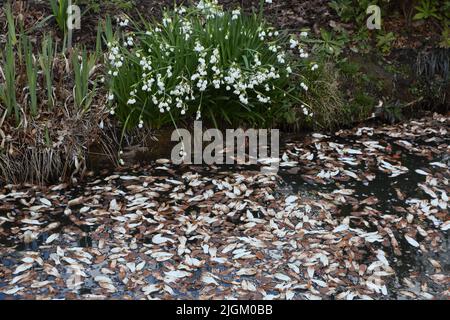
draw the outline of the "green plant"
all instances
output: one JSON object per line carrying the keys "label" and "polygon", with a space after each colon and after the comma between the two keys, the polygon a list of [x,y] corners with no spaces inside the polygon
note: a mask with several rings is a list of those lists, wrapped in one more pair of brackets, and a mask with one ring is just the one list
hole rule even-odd
{"label": "green plant", "polygon": [[[0,119],[0,179],[9,183],[34,182],[42,183],[56,180],[76,172],[82,173],[86,157],[87,148],[92,141],[100,141],[101,146],[106,139],[98,125],[104,118],[104,101],[99,101],[104,94],[98,95],[95,84],[95,70],[100,53],[100,45],[93,54],[89,54],[83,49],[74,49],[73,65],[63,54],[59,53],[57,43],[48,35],[44,35],[41,48],[37,48],[35,57],[29,36],[25,33],[22,24],[17,27],[10,6],[6,4],[5,9],[8,25],[8,32],[5,45],[0,48]],[[111,147],[102,147],[109,154]],[[99,33],[97,42],[101,44]]]}
{"label": "green plant", "polygon": [[86,110],[91,103],[95,92],[95,82],[90,79],[96,68],[101,54],[101,29],[99,25],[96,50],[89,55],[85,49],[74,49],[72,55],[72,72],[63,75],[59,74],[56,78],[64,77],[63,82],[55,83],[55,69],[61,70],[61,68],[55,68],[55,64],[66,62],[65,56],[59,53],[57,44],[48,33],[42,38],[42,45],[35,58],[29,37],[22,32],[17,33],[10,6],[6,5],[5,9],[8,25],[8,32],[4,49],[0,54],[3,58],[0,64],[2,79],[0,83],[0,108],[5,107],[6,117],[14,114],[17,125],[26,116],[36,117],[46,104],[48,111],[53,110],[54,106],[58,104],[56,100],[61,98],[65,103],[69,97],[62,93],[67,92],[60,86],[66,82],[73,85],[73,102],[79,109]]}
{"label": "green plant", "polygon": [[95,81],[92,89],[89,89],[90,79],[91,72],[94,70],[97,59],[97,57],[95,53],[88,55],[88,54],[85,48],[81,49],[75,49],[72,56],[72,64],[74,72],[74,102],[76,107],[80,110],[84,111],[88,110],[90,106],[95,95],[96,87]]}
{"label": "green plant", "polygon": [[25,55],[26,69],[27,78],[28,86],[28,90],[30,97],[30,109],[32,117],[38,114],[37,88],[37,84],[38,68],[35,63],[30,40],[26,37],[23,37],[23,46]]}
{"label": "green plant", "polygon": [[0,92],[0,99],[6,106],[6,115],[11,115],[9,114],[14,113],[17,124],[20,120],[20,114],[19,107],[16,100],[16,72],[14,48],[17,42],[17,36],[16,38],[14,19],[12,15],[11,8],[8,2],[5,7],[6,17],[7,17],[8,31],[4,55],[4,61],[2,71],[2,73],[5,79],[5,84],[3,85],[0,84],[1,89]]}
{"label": "green plant", "polygon": [[[244,122],[261,126],[270,126],[289,117],[289,109],[302,103],[302,98],[310,85],[308,74],[312,66],[306,58],[305,45],[285,34],[281,34],[269,26],[259,14],[245,15],[238,10],[226,12],[214,1],[201,1],[197,7],[180,7],[164,12],[162,22],[143,21],[139,24],[133,24],[134,32],[122,33],[114,35],[110,20],[107,21],[105,30],[108,47],[110,98],[114,99],[113,111],[126,129],[146,125],[159,127],[164,124],[191,117],[208,119],[217,126],[222,122],[237,125]],[[295,57],[300,55],[305,58],[301,59]]]}
{"label": "green plant", "polygon": [[63,33],[65,36],[67,32],[68,9],[69,3],[69,1],[67,0],[50,0],[50,4],[52,11],[54,17],[58,26]]}
{"label": "green plant", "polygon": [[324,30],[326,29],[320,29],[320,39],[307,39],[304,41],[313,45],[313,51],[320,55],[324,55],[322,54],[334,56],[335,58],[339,57],[346,45],[349,41],[348,34],[344,31],[338,34],[334,33],[335,32]]}
{"label": "green plant", "polygon": [[111,0],[107,1],[97,0],[77,0],[74,2],[78,5],[83,5],[87,6],[86,11],[90,11],[96,13],[98,13],[105,9],[107,10],[111,9],[116,10],[118,9],[123,10],[128,10],[132,9],[135,4],[135,0]]}
{"label": "green plant", "polygon": [[450,48],[450,28],[447,26],[446,25],[442,31],[441,38],[441,42],[440,40],[439,46],[442,48]]}
{"label": "green plant", "polygon": [[54,44],[52,38],[47,34],[42,41],[42,50],[39,54],[39,60],[40,66],[44,76],[45,87],[47,92],[47,99],[48,109],[51,110],[54,104],[53,97],[53,64],[54,62],[56,49],[54,48]]}
{"label": "green plant", "polygon": [[381,49],[381,51],[385,54],[389,53],[391,50],[392,44],[396,39],[396,37],[393,32],[389,32],[387,33],[381,33],[377,35],[377,44],[376,42],[377,47]]}
{"label": "green plant", "polygon": [[436,6],[437,5],[436,1],[432,0],[421,0],[419,5],[414,7],[418,12],[414,15],[413,19],[416,20],[423,20],[431,18],[434,18],[439,20],[443,18],[440,15]]}

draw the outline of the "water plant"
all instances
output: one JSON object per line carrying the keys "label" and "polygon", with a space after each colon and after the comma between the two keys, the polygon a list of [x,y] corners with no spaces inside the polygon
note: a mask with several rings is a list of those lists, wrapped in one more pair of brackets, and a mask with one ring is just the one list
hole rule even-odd
{"label": "water plant", "polygon": [[181,119],[204,118],[218,126],[222,123],[238,125],[243,123],[260,126],[270,126],[291,118],[293,106],[302,106],[305,117],[311,117],[313,113],[304,101],[309,87],[309,74],[317,71],[318,65],[309,59],[306,45],[301,36],[297,37],[278,31],[269,25],[257,11],[250,15],[243,14],[241,10],[225,11],[214,1],[199,1],[195,7],[180,7],[164,11],[162,21],[146,21],[134,22],[126,18],[117,22],[122,29],[114,33],[110,21],[107,25],[105,36],[108,46],[108,80],[111,103],[111,112],[117,116],[125,128],[141,127],[145,125],[156,127]]}

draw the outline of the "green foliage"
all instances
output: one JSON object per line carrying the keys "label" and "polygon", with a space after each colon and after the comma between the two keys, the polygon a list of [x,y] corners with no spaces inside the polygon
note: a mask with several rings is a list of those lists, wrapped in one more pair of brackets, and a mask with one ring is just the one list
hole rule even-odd
{"label": "green foliage", "polygon": [[441,27],[441,38],[439,44],[440,47],[445,48],[450,48],[450,1],[424,0],[420,0],[417,6],[415,6],[416,13],[413,18],[415,20],[427,20],[432,19],[439,22]]}
{"label": "green foliage", "polygon": [[16,99],[16,72],[14,48],[17,42],[17,37],[16,37],[14,20],[12,14],[9,2],[5,7],[8,26],[8,32],[6,42],[5,50],[2,55],[4,58],[3,68],[2,68],[5,79],[5,83],[0,85],[0,100],[6,107],[6,115],[10,115],[14,113],[17,124],[20,120],[20,111]]}
{"label": "green foliage", "polygon": [[313,45],[313,52],[319,55],[326,55],[331,56],[335,58],[339,57],[343,50],[345,48],[349,41],[348,35],[345,31],[338,33],[321,29],[320,32],[320,38],[316,39],[306,39],[305,42]]}
{"label": "green foliage", "polygon": [[[45,111],[53,111],[56,105],[60,106],[65,105],[71,97],[64,94],[58,96],[57,92],[66,92],[63,88],[56,91],[55,74],[55,66],[58,62],[61,69],[61,64],[65,65],[65,56],[59,53],[57,44],[50,35],[44,35],[41,48],[37,50],[36,57],[33,53],[33,48],[29,37],[22,32],[17,32],[10,6],[6,5],[5,10],[8,23],[8,32],[4,49],[0,51],[1,60],[0,65],[0,81],[0,113],[6,112],[5,119],[14,118],[16,126],[26,125],[27,121],[26,117],[35,118]],[[100,56],[100,33],[98,39],[99,46],[93,54],[87,54],[86,50],[75,49],[72,58],[73,72],[69,72],[63,81],[74,84],[73,89],[73,101],[78,110],[87,110],[91,105],[95,92],[95,83],[90,79]]]}
{"label": "green foliage", "polygon": [[26,70],[28,85],[28,89],[30,97],[30,110],[32,117],[36,116],[38,112],[37,89],[38,66],[36,65],[32,51],[31,41],[27,37],[23,37],[23,45],[25,57],[26,66]]}
{"label": "green foliage", "polygon": [[418,6],[414,6],[417,11],[413,18],[415,20],[423,20],[431,18],[435,18],[439,20],[443,18],[439,14],[437,7],[437,1],[431,0],[421,0]]}
{"label": "green foliage", "polygon": [[446,26],[445,26],[442,32],[441,36],[441,40],[439,44],[440,47],[443,48],[450,48],[450,27]]}
{"label": "green foliage", "polygon": [[69,1],[67,0],[50,0],[50,4],[52,11],[54,17],[58,26],[65,36],[67,32],[68,9]]}
{"label": "green foliage", "polygon": [[383,52],[381,53],[388,54],[391,50],[392,44],[396,39],[396,37],[393,32],[390,32],[386,33],[381,33],[377,35],[377,47]]}
{"label": "green foliage", "polygon": [[76,0],[75,3],[79,5],[86,5],[86,11],[90,11],[94,13],[99,13],[104,9],[108,10],[108,9],[112,8],[116,10],[118,9],[123,10],[129,10],[133,8],[136,1],[132,0],[111,0],[107,1],[97,0]]}
{"label": "green foliage", "polygon": [[51,110],[54,104],[53,97],[53,64],[55,56],[55,52],[54,43],[51,36],[46,35],[42,41],[42,50],[39,54],[39,60],[40,66],[44,76],[44,81],[47,92],[47,99],[48,109]]}
{"label": "green foliage", "polygon": [[92,99],[94,95],[95,88],[89,93],[89,74],[91,67],[88,59],[88,55],[86,49],[80,50],[74,50],[74,54],[72,56],[72,64],[74,72],[74,78],[75,82],[74,89],[74,101],[77,108],[82,109],[86,109],[90,106]]}
{"label": "green foliage", "polygon": [[[309,76],[313,64],[306,59],[305,44],[276,31],[265,22],[260,14],[246,16],[239,11],[225,12],[214,2],[203,2],[203,7],[180,7],[164,12],[162,23],[143,21],[139,24],[133,24],[133,31],[114,34],[110,19],[105,24],[105,35],[109,49],[109,78],[110,98],[114,100],[113,111],[126,129],[145,125],[159,127],[167,123],[187,119],[204,117],[217,126],[222,123],[237,125],[243,123],[260,126],[269,126],[292,119],[292,109],[294,105],[300,105],[311,82]],[[300,53],[305,58],[299,59]]]}

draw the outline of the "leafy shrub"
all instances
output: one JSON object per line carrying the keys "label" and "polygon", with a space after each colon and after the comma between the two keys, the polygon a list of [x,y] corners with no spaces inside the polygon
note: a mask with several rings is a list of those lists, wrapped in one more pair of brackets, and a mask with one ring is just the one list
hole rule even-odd
{"label": "leafy shrub", "polygon": [[261,14],[245,15],[238,10],[226,12],[214,1],[200,1],[196,7],[178,7],[164,12],[162,22],[143,21],[139,24],[133,24],[127,20],[118,22],[123,26],[131,23],[133,28],[127,28],[128,32],[113,33],[110,22],[107,28],[106,37],[108,44],[110,98],[112,102],[112,111],[126,128],[146,125],[159,127],[170,122],[193,117],[206,118],[217,126],[222,123],[237,125],[244,123],[261,126],[269,126],[292,118],[292,106],[304,104],[303,111],[309,118],[312,114],[309,106],[303,101],[310,84],[309,75],[319,67],[309,60],[304,43],[275,30],[266,23]]}

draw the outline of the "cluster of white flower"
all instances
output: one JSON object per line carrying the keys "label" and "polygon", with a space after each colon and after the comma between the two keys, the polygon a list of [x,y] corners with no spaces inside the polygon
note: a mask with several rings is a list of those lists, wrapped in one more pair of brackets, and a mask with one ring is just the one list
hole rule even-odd
{"label": "cluster of white flower", "polygon": [[129,36],[128,36],[126,40],[125,42],[124,40],[123,46],[125,47],[129,47],[127,46],[132,47],[134,45],[134,41],[133,37]]}
{"label": "cluster of white flower", "polygon": [[189,40],[192,35],[193,31],[192,28],[192,24],[187,20],[183,20],[180,27],[182,34],[183,34],[186,41]]}
{"label": "cluster of white flower", "polygon": [[314,115],[312,111],[308,110],[304,105],[301,106],[303,114],[308,117],[312,117]]}
{"label": "cluster of white flower", "polygon": [[136,98],[137,90],[135,89],[130,92],[130,97],[127,102],[128,105],[134,105],[136,102]]}
{"label": "cluster of white flower", "polygon": [[[298,48],[299,49],[300,57],[303,58],[308,58],[309,56],[309,54],[303,49],[301,44],[298,40],[291,38],[290,41],[290,49],[294,49]],[[299,36],[304,37],[308,34],[306,32],[302,32]]]}
{"label": "cluster of white flower", "polygon": [[[149,94],[147,99],[163,113],[170,111],[171,106],[176,107],[182,115],[186,114],[190,105],[208,89],[218,90],[222,88],[236,96],[241,104],[248,105],[251,99],[257,99],[258,103],[268,104],[272,103],[270,91],[277,89],[273,82],[283,75],[294,73],[288,61],[289,48],[284,51],[278,39],[279,32],[270,28],[265,29],[259,28],[256,34],[260,40],[268,42],[268,48],[276,59],[275,65],[268,65],[264,58],[268,55],[266,46],[266,54],[256,52],[252,54],[252,60],[245,61],[245,66],[240,64],[238,60],[230,61],[222,61],[227,55],[221,56],[220,47],[212,47],[209,41],[204,42],[201,37],[196,38],[192,24],[189,20],[187,15],[175,20],[173,16],[165,15],[160,26],[170,30],[178,30],[186,42],[186,46],[194,45],[192,52],[197,58],[197,64],[194,70],[187,68],[180,71],[177,65],[171,66],[171,54],[175,49],[168,40],[164,40],[164,36],[155,34],[162,31],[157,26],[144,34],[162,39],[156,46],[152,49],[138,49],[132,36],[126,36],[123,46],[136,55],[140,70],[139,79],[129,94],[127,105],[138,107],[138,89]],[[120,44],[108,43],[109,53],[108,57],[111,67],[109,74],[113,76],[120,74],[120,69],[124,64],[124,57],[119,48]],[[206,18],[222,17],[223,11],[216,0],[201,0],[197,7]],[[298,49],[301,58],[307,58],[308,54],[303,49],[300,41],[292,38],[287,45],[291,50]],[[237,20],[241,15],[241,10],[233,10],[231,14],[231,20]],[[254,38],[254,33],[247,30],[240,30],[241,36]],[[180,16],[186,12],[185,7],[179,7],[174,10]],[[312,112],[302,105],[302,112],[307,116],[312,116]],[[198,120],[201,116],[201,102],[196,115]],[[302,82],[300,86],[307,92],[308,86]],[[139,128],[143,127],[144,121],[139,117]],[[319,66],[313,63],[310,70],[316,70]],[[159,59],[161,54],[167,56],[167,61]],[[112,92],[107,97],[111,100],[115,100]],[[307,32],[301,32],[301,37],[307,36]],[[135,41],[140,44],[146,41]],[[228,29],[225,38],[229,36]],[[135,63],[131,61],[127,66]]]}
{"label": "cluster of white flower", "polygon": [[277,61],[281,64],[285,64],[286,60],[285,62],[285,52],[282,52],[278,54],[277,57]]}
{"label": "cluster of white flower", "polygon": [[237,10],[233,10],[232,13],[232,20],[237,20],[241,14],[241,13],[240,9],[235,9]]}
{"label": "cluster of white flower", "polygon": [[178,14],[179,15],[184,15],[182,14],[186,13],[187,9],[186,11],[186,7],[182,6],[178,6],[180,7],[175,7],[174,12]]}
{"label": "cluster of white flower", "polygon": [[170,17],[166,16],[164,16],[162,20],[162,23],[164,27],[166,27],[170,24],[172,23],[172,19]]}
{"label": "cluster of white flower", "polygon": [[[144,71],[151,71],[152,69],[152,63],[150,58],[143,55],[140,61],[140,65]],[[142,56],[138,53],[137,52],[137,57],[139,58]]]}
{"label": "cluster of white flower", "polygon": [[196,85],[200,92],[202,92],[206,90],[208,84],[207,77],[208,74],[206,60],[207,52],[203,46],[201,45],[199,41],[197,41],[194,50],[199,55],[198,64],[196,72],[191,76],[191,80],[194,81],[198,80]]}
{"label": "cluster of white flower", "polygon": [[221,6],[219,5],[217,0],[209,0],[203,1],[205,0],[200,0],[198,4],[197,5],[197,9],[201,10],[204,15],[205,15],[207,19],[211,19],[216,17],[220,17],[224,15],[224,13]]}
{"label": "cluster of white flower", "polygon": [[305,52],[303,48],[300,48],[300,57],[303,58],[308,58],[309,56],[310,55],[306,52]]}
{"label": "cluster of white flower", "polygon": [[259,32],[258,36],[262,42],[263,41],[264,41],[266,37],[267,33],[266,35],[266,32],[263,30]]}
{"label": "cluster of white flower", "polygon": [[116,21],[120,27],[125,27],[129,25],[129,19],[127,18],[123,19],[123,20],[119,18],[116,18]]}
{"label": "cluster of white flower", "polygon": [[184,80],[181,81],[181,82],[176,85],[174,89],[170,91],[170,95],[175,96],[176,107],[180,109],[181,109],[181,113],[183,116],[186,112],[188,107],[186,102],[195,100],[195,97],[193,93],[193,90],[188,82]]}
{"label": "cluster of white flower", "polygon": [[108,74],[114,76],[115,78],[118,74],[119,70],[123,65],[124,61],[124,57],[123,56],[120,52],[120,50],[118,46],[113,44],[109,42],[107,45],[109,49],[108,59],[112,69],[108,71]]}

